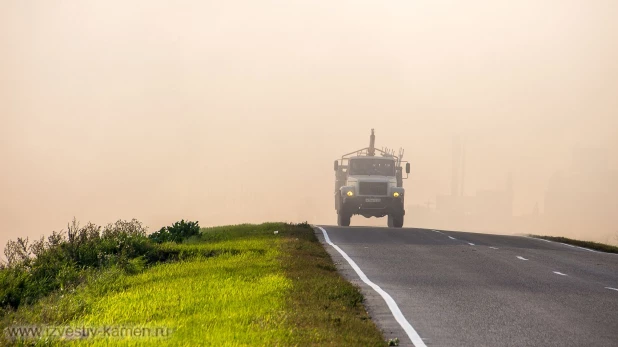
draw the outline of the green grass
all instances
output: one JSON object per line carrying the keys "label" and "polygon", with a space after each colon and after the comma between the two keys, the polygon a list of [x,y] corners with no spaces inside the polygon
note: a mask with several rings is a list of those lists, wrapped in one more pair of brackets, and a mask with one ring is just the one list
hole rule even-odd
{"label": "green grass", "polygon": [[[88,279],[77,288],[56,292],[33,305],[21,307],[15,312],[7,312],[2,319],[2,327],[21,325],[144,327],[148,328],[167,327],[173,332],[167,338],[92,338],[67,342],[52,341],[28,341],[27,345],[132,346],[192,346],[205,345],[228,346],[284,346],[329,345],[382,346],[387,345],[380,332],[369,318],[362,304],[363,299],[358,289],[340,276],[328,255],[308,225],[269,224],[245,225],[203,229],[200,236],[192,238],[182,245],[168,245],[178,247],[181,260],[145,268],[133,276],[116,268],[90,273]],[[0,345],[10,342],[0,339]]]}
{"label": "green grass", "polygon": [[531,237],[553,241],[582,247],[603,252],[614,253],[618,254],[618,246],[609,245],[590,241],[585,241],[573,239],[562,237],[546,236],[534,235],[530,235]]}

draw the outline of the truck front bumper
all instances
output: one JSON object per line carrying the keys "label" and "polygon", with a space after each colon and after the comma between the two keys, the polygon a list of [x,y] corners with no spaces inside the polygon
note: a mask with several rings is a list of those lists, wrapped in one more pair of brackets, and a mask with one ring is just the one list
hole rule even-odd
{"label": "truck front bumper", "polygon": [[359,214],[368,217],[374,216],[379,217],[385,216],[391,214],[399,214],[404,215],[405,213],[404,206],[402,197],[398,198],[383,196],[355,196],[351,197],[344,197],[342,207],[344,212],[350,214]]}

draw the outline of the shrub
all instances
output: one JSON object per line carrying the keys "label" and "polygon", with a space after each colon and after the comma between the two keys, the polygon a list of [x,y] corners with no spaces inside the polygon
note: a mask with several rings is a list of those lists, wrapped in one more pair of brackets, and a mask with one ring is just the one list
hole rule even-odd
{"label": "shrub", "polygon": [[147,229],[137,220],[126,221],[121,220],[103,227],[89,223],[82,227],[74,218],[67,226],[67,231],[53,232],[47,239],[43,238],[30,242],[29,238],[19,238],[15,241],[9,241],[4,251],[7,261],[0,264],[0,315],[8,310],[15,309],[24,304],[31,304],[43,297],[57,290],[65,290],[86,280],[88,274],[100,269],[115,269],[130,274],[141,272],[149,265],[154,263],[177,260],[196,255],[190,252],[186,254],[174,244],[161,245],[157,243],[170,242],[179,243],[188,238],[199,234],[200,230],[198,222],[186,222],[182,220],[147,237]]}
{"label": "shrub", "polygon": [[199,222],[193,222],[181,220],[180,222],[176,222],[171,226],[163,227],[158,231],[148,236],[153,241],[157,243],[173,242],[180,243],[189,238],[200,234]]}
{"label": "shrub", "polygon": [[15,309],[23,304],[29,304],[56,290],[63,290],[82,281],[87,270],[115,266],[128,273],[140,272],[145,266],[147,259],[154,258],[147,255],[157,253],[155,246],[146,235],[146,229],[138,220],[126,221],[120,220],[103,228],[90,223],[83,227],[74,219],[67,227],[67,231],[53,232],[47,239],[42,238],[31,243],[28,238],[19,238],[15,241],[9,241],[4,251],[7,262],[0,267],[0,307]]}
{"label": "shrub", "polygon": [[3,307],[8,307],[15,308],[19,306],[22,300],[22,296],[24,291],[25,285],[29,276],[28,273],[18,268],[7,268],[0,270],[0,305]]}

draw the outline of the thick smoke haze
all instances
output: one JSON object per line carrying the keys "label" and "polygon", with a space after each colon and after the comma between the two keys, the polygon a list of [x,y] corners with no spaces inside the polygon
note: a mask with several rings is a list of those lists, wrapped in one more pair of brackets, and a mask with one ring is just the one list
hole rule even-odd
{"label": "thick smoke haze", "polygon": [[[44,1],[4,0],[0,4],[0,244],[20,236],[36,237],[64,228],[71,218],[101,224],[135,217],[154,230],[181,219],[198,220],[202,226],[269,221],[304,221],[335,224],[333,159],[367,145],[371,128],[376,128],[377,146],[403,147],[413,169],[406,186],[406,227],[427,227],[499,233],[542,233],[618,244],[618,23],[618,2],[613,0],[499,1],[367,1],[363,0],[265,1]],[[461,198],[451,197],[455,137],[465,145]],[[488,196],[509,192],[511,215],[494,218]],[[351,224],[386,225],[386,221],[355,216]],[[464,210],[449,211],[441,197],[459,201]]]}

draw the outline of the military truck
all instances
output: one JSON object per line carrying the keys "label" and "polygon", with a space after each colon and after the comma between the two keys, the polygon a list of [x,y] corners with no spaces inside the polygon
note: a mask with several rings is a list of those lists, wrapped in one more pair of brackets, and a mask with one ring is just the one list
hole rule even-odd
{"label": "military truck", "polygon": [[[372,128],[370,138],[370,143],[368,147],[346,154],[334,161],[334,168],[336,176],[335,193],[335,206],[338,216],[338,226],[350,226],[352,215],[361,215],[367,218],[387,216],[388,226],[398,228],[403,227],[405,211],[404,206],[405,191],[403,187],[403,180],[408,178],[410,171],[410,163],[402,161],[404,152],[401,148],[396,156],[395,151],[387,148],[379,149],[375,148],[375,132]],[[406,178],[403,177],[403,163],[405,163]]]}

